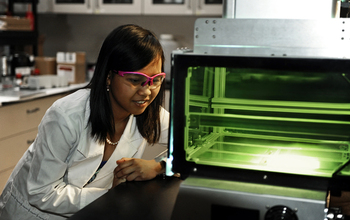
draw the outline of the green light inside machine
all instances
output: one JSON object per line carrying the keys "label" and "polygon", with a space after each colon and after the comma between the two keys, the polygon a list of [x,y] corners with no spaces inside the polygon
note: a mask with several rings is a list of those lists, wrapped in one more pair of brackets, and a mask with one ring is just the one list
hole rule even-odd
{"label": "green light inside machine", "polygon": [[[343,93],[344,89],[349,90],[350,86],[341,73],[332,74],[308,72],[295,72],[257,69],[244,69],[217,67],[190,67],[186,78],[185,107],[186,122],[185,133],[185,148],[187,161],[205,165],[249,169],[330,177],[335,171],[349,160],[350,104],[350,97]],[[350,171],[345,171],[341,174],[348,175]]]}

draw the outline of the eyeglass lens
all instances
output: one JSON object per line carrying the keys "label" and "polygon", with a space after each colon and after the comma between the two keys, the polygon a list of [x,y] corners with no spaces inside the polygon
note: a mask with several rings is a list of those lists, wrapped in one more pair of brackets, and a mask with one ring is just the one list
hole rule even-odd
{"label": "eyeglass lens", "polygon": [[164,78],[164,76],[160,75],[153,78],[153,84],[149,81],[147,77],[141,75],[135,74],[127,73],[125,74],[124,75],[125,79],[134,86],[146,86],[146,84],[149,84],[149,88],[153,89],[156,88],[161,85],[162,82]]}

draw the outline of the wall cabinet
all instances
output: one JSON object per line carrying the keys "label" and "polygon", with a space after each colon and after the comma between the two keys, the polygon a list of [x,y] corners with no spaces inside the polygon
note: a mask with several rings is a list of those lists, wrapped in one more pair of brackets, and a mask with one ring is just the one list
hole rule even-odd
{"label": "wall cabinet", "polygon": [[93,0],[70,1],[62,0],[53,0],[53,12],[56,13],[92,13],[93,11]]}
{"label": "wall cabinet", "polygon": [[165,15],[221,15],[223,10],[223,0],[144,0],[144,14]]}
{"label": "wall cabinet", "polygon": [[51,0],[52,4],[53,12],[56,13],[80,13],[89,14],[93,13],[98,14],[141,14],[142,8],[142,0]]}
{"label": "wall cabinet", "polygon": [[142,8],[142,0],[121,0],[117,1],[113,0],[96,0],[95,13],[110,14],[141,14]]}
{"label": "wall cabinet", "polygon": [[41,1],[38,6],[38,11],[41,12],[66,13],[95,14],[114,14],[157,15],[222,15],[223,7],[223,0],[49,0],[45,1]]}
{"label": "wall cabinet", "polygon": [[0,162],[0,192],[2,192],[6,182],[16,164],[30,145],[35,140],[37,133],[37,128],[46,111],[52,104],[56,100],[64,96],[65,94],[56,95],[47,97],[25,102],[23,102],[7,105],[0,107]]}

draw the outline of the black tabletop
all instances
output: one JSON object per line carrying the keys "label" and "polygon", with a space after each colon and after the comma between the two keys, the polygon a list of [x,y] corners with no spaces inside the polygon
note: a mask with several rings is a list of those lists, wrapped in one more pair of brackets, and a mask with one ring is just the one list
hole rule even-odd
{"label": "black tabletop", "polygon": [[106,219],[116,219],[120,220],[127,219],[127,220],[134,219],[143,219],[162,220],[171,219],[171,215],[179,189],[181,181],[179,178],[171,177],[158,177],[152,180],[136,182],[126,182],[119,185],[84,208],[71,217],[70,220],[95,219],[103,220]]}

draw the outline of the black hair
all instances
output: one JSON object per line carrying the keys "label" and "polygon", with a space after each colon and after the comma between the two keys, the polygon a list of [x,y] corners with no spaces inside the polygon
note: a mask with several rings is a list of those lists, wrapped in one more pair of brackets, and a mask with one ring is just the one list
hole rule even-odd
{"label": "black hair", "polygon": [[[113,136],[115,132],[114,119],[110,99],[106,87],[107,78],[111,70],[130,71],[136,71],[145,67],[160,56],[162,63],[162,72],[164,64],[164,55],[162,47],[154,33],[139,26],[131,24],[120,26],[113,30],[104,41],[101,48],[97,61],[93,77],[87,87],[91,89],[90,100],[90,112],[89,123],[91,123],[91,136],[101,143],[105,142],[107,135]],[[164,86],[161,86],[160,90],[157,96],[142,114],[135,116],[138,129],[141,135],[150,143],[155,143],[159,140],[160,132],[160,107],[163,102],[164,92]]]}

